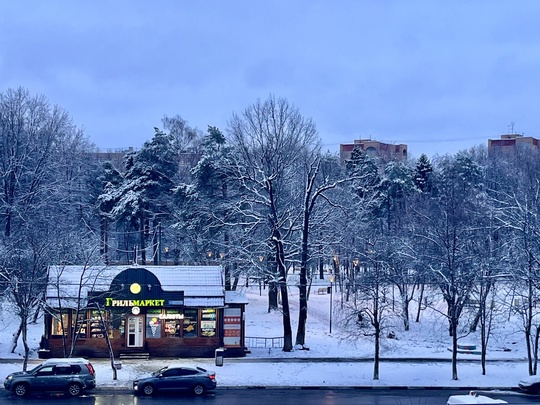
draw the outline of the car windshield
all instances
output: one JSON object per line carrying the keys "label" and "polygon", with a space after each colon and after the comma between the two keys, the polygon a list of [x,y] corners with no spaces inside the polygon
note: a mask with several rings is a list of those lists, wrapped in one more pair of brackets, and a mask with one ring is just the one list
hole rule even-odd
{"label": "car windshield", "polygon": [[28,371],[26,372],[31,374],[36,372],[42,365],[39,365],[30,370],[26,370]]}

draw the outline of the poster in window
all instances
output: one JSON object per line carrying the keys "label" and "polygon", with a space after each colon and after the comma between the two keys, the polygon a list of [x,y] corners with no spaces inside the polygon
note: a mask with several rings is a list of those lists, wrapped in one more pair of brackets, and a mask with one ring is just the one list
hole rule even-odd
{"label": "poster in window", "polygon": [[216,310],[212,308],[207,309],[203,309],[201,312],[201,333],[203,337],[212,337],[216,336]]}
{"label": "poster in window", "polygon": [[230,347],[234,346],[236,347],[241,346],[241,308],[225,308],[224,313],[224,345]]}
{"label": "poster in window", "polygon": [[185,338],[196,337],[198,336],[197,325],[197,316],[198,310],[184,310],[184,316],[183,329],[182,336]]}

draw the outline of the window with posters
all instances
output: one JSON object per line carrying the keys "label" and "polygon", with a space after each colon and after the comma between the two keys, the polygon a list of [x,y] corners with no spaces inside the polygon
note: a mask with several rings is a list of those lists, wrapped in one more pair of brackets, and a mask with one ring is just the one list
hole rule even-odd
{"label": "window with posters", "polygon": [[224,333],[224,346],[241,346],[241,308],[224,308],[224,319],[223,323]]}
{"label": "window with posters", "polygon": [[165,337],[181,337],[182,324],[184,317],[183,313],[179,310],[175,309],[167,309],[162,317],[165,323]]}
{"label": "window with posters", "polygon": [[182,335],[184,338],[197,337],[198,335],[197,324],[198,314],[198,310],[194,309],[187,309],[184,311],[183,330]]}
{"label": "window with posters", "polygon": [[201,310],[201,335],[204,337],[212,337],[216,336],[216,318],[217,320],[216,311],[214,308],[206,308]]}
{"label": "window with posters", "polygon": [[159,309],[148,309],[146,316],[146,338],[161,338],[161,323],[162,323],[160,315],[162,311]]}

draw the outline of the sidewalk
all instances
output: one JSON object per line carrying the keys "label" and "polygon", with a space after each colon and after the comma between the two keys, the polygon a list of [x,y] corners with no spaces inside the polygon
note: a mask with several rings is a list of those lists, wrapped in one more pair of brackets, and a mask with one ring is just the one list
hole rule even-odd
{"label": "sidewalk", "polygon": [[[380,361],[379,380],[373,380],[373,360],[368,358],[351,358],[321,357],[313,358],[297,357],[275,358],[247,357],[245,358],[225,358],[222,366],[216,366],[214,358],[194,359],[173,359],[123,360],[117,372],[117,380],[113,380],[113,372],[109,359],[91,359],[96,370],[97,390],[130,390],[134,379],[147,375],[166,365],[179,364],[192,367],[197,366],[216,372],[218,388],[311,388],[326,387],[343,388],[347,387],[362,388],[404,388],[419,389],[444,388],[486,390],[494,389],[505,390],[516,389],[519,379],[526,376],[527,364],[523,359],[493,359],[488,361],[486,375],[482,375],[480,362],[475,359],[460,359],[458,365],[458,381],[451,380],[451,365],[449,359],[433,358],[385,358]],[[2,379],[10,372],[21,370],[22,362],[3,358],[0,375]],[[29,368],[41,361],[35,359],[30,361]]]}

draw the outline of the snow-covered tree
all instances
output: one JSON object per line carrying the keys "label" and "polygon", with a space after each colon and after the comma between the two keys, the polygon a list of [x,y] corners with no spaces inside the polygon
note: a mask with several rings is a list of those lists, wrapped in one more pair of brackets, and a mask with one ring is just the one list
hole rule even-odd
{"label": "snow-covered tree", "polygon": [[501,176],[492,188],[493,203],[495,207],[495,218],[506,239],[504,262],[510,270],[515,299],[513,309],[521,319],[528,357],[528,370],[530,375],[537,375],[540,342],[540,310],[537,305],[540,300],[540,184],[538,180],[540,176],[539,154],[535,151],[528,148],[515,150],[515,154],[507,157],[497,156],[500,165],[505,166],[504,177]]}
{"label": "snow-covered tree", "polygon": [[432,181],[433,167],[426,154],[422,154],[418,160],[416,164],[414,177],[414,181],[417,188],[422,192],[431,192],[432,186],[433,186]]}
{"label": "snow-covered tree", "polygon": [[458,380],[457,363],[458,325],[476,282],[478,273],[475,267],[474,239],[478,236],[477,218],[483,214],[475,211],[475,200],[482,187],[482,171],[478,164],[467,153],[460,153],[455,158],[448,156],[441,159],[438,181],[439,191],[426,205],[418,207],[416,211],[417,219],[423,225],[417,229],[418,233],[416,237],[425,241],[420,245],[426,249],[418,254],[441,291],[447,307],[446,317],[449,323],[449,332],[452,339],[452,378]]}
{"label": "snow-covered tree", "polygon": [[298,172],[310,151],[317,147],[317,133],[313,120],[304,118],[297,109],[286,100],[270,96],[266,101],[259,100],[247,108],[240,114],[234,114],[229,124],[228,137],[234,150],[232,166],[236,172],[236,177],[244,193],[244,198],[237,207],[238,212],[243,216],[243,220],[239,225],[245,229],[264,229],[267,236],[260,246],[260,250],[269,247],[275,272],[271,282],[275,282],[281,294],[284,336],[284,352],[293,350],[291,324],[287,286],[287,274],[290,245],[299,216],[297,201],[294,196],[298,194],[297,185]]}
{"label": "snow-covered tree", "polygon": [[14,303],[13,309],[20,323],[19,332],[15,335],[12,350],[16,348],[18,337],[22,336],[25,355],[24,369],[29,353],[26,337],[27,323],[36,320],[43,297],[48,265],[57,260],[73,260],[76,256],[73,240],[82,234],[92,232],[88,224],[89,217],[85,213],[88,203],[85,198],[86,174],[89,168],[88,157],[91,147],[80,130],[75,127],[66,111],[56,106],[51,106],[44,96],[31,96],[27,90],[21,88],[0,94],[0,180],[2,187],[0,198],[0,220],[2,231],[0,238],[0,278],[7,290],[8,299]]}
{"label": "snow-covered tree", "polygon": [[[178,169],[178,163],[173,146],[173,138],[155,127],[155,134],[151,141],[145,143],[142,149],[126,155],[125,171],[122,182],[118,186],[109,183],[100,199],[103,204],[114,204],[110,214],[113,219],[128,222],[137,233],[139,237],[139,246],[142,265],[147,263],[147,253],[150,247],[150,258],[156,263],[159,257],[159,250],[158,235],[160,221],[170,218],[172,199],[173,181]],[[150,246],[148,246],[148,240],[152,232]]]}

